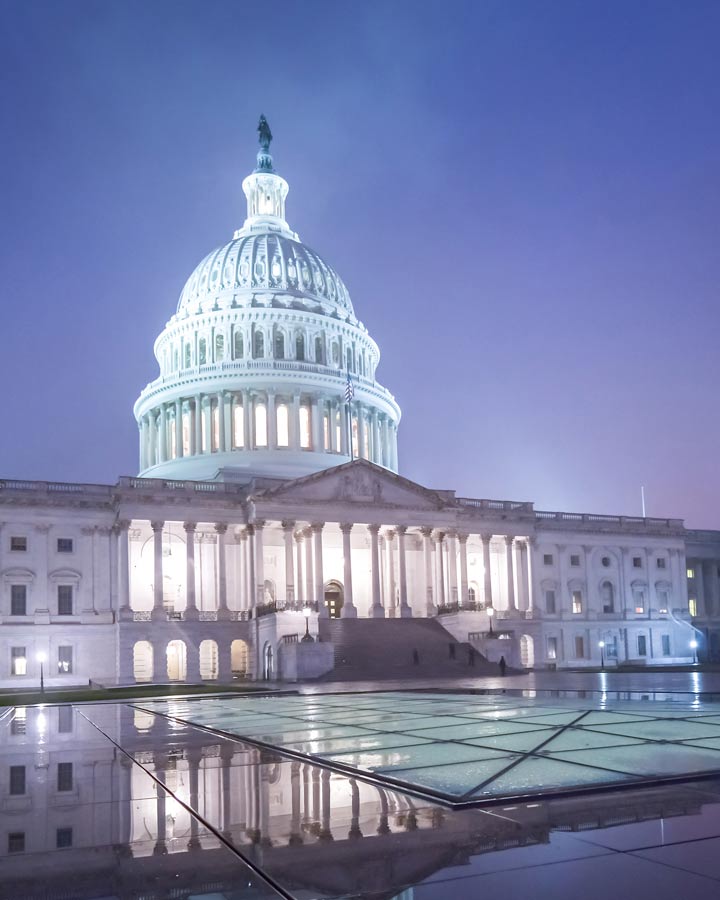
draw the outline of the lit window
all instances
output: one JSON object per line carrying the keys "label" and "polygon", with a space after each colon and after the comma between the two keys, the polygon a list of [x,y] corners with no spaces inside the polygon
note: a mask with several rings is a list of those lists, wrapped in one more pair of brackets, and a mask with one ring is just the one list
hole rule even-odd
{"label": "lit window", "polygon": [[638,656],[642,657],[647,656],[647,639],[645,635],[637,635],[637,646]]}
{"label": "lit window", "polygon": [[240,448],[244,447],[244,409],[241,403],[236,403],[233,409],[233,443],[236,448]]}
{"label": "lit window", "polygon": [[10,543],[10,550],[22,552],[27,551],[27,538],[23,536],[11,536]]}
{"label": "lit window", "polygon": [[174,419],[168,423],[169,431],[169,452],[170,458],[177,458],[176,432]]}
{"label": "lit window", "polygon": [[642,561],[641,557],[633,557],[632,562],[634,568],[641,568],[642,566]]}
{"label": "lit window", "polygon": [[572,614],[581,614],[583,610],[582,592],[578,590],[572,592]]}
{"label": "lit window", "polygon": [[69,762],[58,763],[57,772],[57,792],[73,791],[73,763]]}
{"label": "lit window", "polygon": [[58,585],[57,591],[58,607],[58,615],[73,615],[73,589],[72,585]]}
{"label": "lit window", "polygon": [[15,584],[11,586],[11,609],[10,611],[12,616],[25,616],[27,613],[27,586],[23,584]]}
{"label": "lit window", "polygon": [[543,564],[546,565],[553,565],[553,555],[551,554],[544,554],[543,557]]}
{"label": "lit window", "polygon": [[212,451],[218,451],[220,448],[220,411],[217,403],[213,403],[211,409],[212,431]]}
{"label": "lit window", "polygon": [[289,447],[289,421],[288,406],[285,404],[279,404],[276,409],[277,431],[277,447]]}
{"label": "lit window", "polygon": [[324,448],[326,451],[330,451],[330,419],[329,414],[325,413],[323,417],[324,439]]}
{"label": "lit window", "polygon": [[72,646],[58,646],[58,674],[71,674],[73,670],[73,650]]}
{"label": "lit window", "polygon": [[26,647],[11,647],[11,674],[15,676],[23,676],[27,675],[27,666]]}
{"label": "lit window", "polygon": [[644,590],[637,589],[633,591],[634,600],[635,604],[635,614],[645,614],[645,594]]}
{"label": "lit window", "polygon": [[690,567],[688,567],[686,571],[686,575],[688,579],[694,579],[695,575],[695,573],[694,568]]}
{"label": "lit window", "polygon": [[369,426],[369,422],[364,419],[363,422],[363,452],[362,454],[365,459],[370,459],[370,450],[369,443],[370,439]]}
{"label": "lit window", "polygon": [[575,636],[575,658],[581,659],[584,658],[585,653],[584,648],[584,638],[581,636]]}
{"label": "lit window", "polygon": [[580,559],[579,555],[571,555],[570,558],[570,565],[573,567],[579,567],[580,565]]}
{"label": "lit window", "polygon": [[257,403],[255,407],[255,447],[267,447],[267,415],[266,406],[262,403]]}
{"label": "lit window", "polygon": [[545,599],[546,609],[547,613],[551,614],[555,614],[556,610],[556,595],[555,590],[547,590],[545,593]]}
{"label": "lit window", "polygon": [[662,558],[658,558],[656,564],[657,564],[657,568],[661,569],[665,569],[666,567],[666,559],[661,557]]}
{"label": "lit window", "polygon": [[671,656],[670,635],[665,634],[661,636],[662,656]]}
{"label": "lit window", "polygon": [[57,553],[73,553],[73,540],[69,538],[57,538]]}
{"label": "lit window", "polygon": [[658,610],[660,614],[667,614],[669,607],[669,594],[668,590],[658,590],[657,594],[659,603],[659,610]]}
{"label": "lit window", "polygon": [[340,415],[340,411],[336,415],[335,438],[335,447],[339,453],[341,449],[341,432]]}
{"label": "lit window", "polygon": [[186,409],[182,414],[182,435],[183,455],[190,455],[190,413]]}
{"label": "lit window", "polygon": [[306,405],[301,405],[299,413],[300,439],[300,444],[301,448],[306,449],[310,448],[311,444],[310,423],[310,408]]}
{"label": "lit window", "polygon": [[23,765],[16,765],[9,768],[9,794],[15,796],[26,794],[26,767]]}
{"label": "lit window", "polygon": [[689,613],[692,618],[697,617],[697,601],[695,597],[690,597],[688,602],[689,604]]}
{"label": "lit window", "polygon": [[557,659],[557,637],[547,637],[547,659],[552,661]]}

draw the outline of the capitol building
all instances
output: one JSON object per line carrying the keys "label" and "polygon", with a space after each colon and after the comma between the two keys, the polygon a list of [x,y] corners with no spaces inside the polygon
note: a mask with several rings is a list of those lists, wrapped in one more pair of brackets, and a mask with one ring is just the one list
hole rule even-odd
{"label": "capitol building", "polygon": [[256,167],[243,181],[248,216],[231,239],[202,258],[182,288],[176,309],[154,344],[159,376],[142,390],[134,407],[139,439],[138,475],[110,485],[0,480],[0,683],[9,688],[38,683],[42,661],[48,685],[283,679],[465,674],[496,671],[499,658],[520,669],[675,665],[720,658],[720,532],[689,530],[680,519],[600,515],[536,510],[531,502],[465,497],[412,482],[399,473],[399,403],[380,381],[380,349],[361,321],[341,276],[294,232],[285,217],[289,185],[274,169],[269,126],[262,118]]}

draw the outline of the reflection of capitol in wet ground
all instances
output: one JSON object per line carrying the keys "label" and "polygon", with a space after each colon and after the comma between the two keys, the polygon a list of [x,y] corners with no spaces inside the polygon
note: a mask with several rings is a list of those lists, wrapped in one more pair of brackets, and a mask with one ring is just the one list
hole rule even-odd
{"label": "reflection of capitol in wet ground", "polygon": [[720,893],[720,779],[517,803],[476,809],[454,810],[372,782],[284,756],[123,704],[5,710],[0,721],[0,898],[88,898],[188,898],[214,900],[280,896],[303,898],[441,898],[489,895],[548,897],[717,897]]}

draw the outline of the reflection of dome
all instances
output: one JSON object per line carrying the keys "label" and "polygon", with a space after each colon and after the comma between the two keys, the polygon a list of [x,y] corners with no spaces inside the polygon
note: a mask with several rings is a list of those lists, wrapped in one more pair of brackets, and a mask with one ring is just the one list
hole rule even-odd
{"label": "reflection of dome", "polygon": [[397,426],[401,413],[392,395],[374,379],[380,350],[356,317],[347,289],[338,274],[314,251],[302,244],[285,219],[286,182],[275,172],[267,144],[261,146],[256,170],[243,181],[249,215],[232,240],[204,257],[184,286],[175,314],[154,344],[161,376],[145,388],[134,407],[140,431],[140,473],[152,477],[204,480],[221,476],[245,481],[254,476],[296,477],[348,461],[353,456],[366,458],[393,470],[397,470]]}
{"label": "reflection of dome", "polygon": [[346,287],[335,271],[327,265],[317,253],[291,237],[280,234],[264,233],[239,236],[206,256],[196,268],[186,283],[176,310],[179,316],[196,314],[210,310],[216,305],[218,292],[241,290],[281,291],[289,293],[288,301],[297,298],[312,300],[330,309],[337,307],[343,313],[354,313]]}

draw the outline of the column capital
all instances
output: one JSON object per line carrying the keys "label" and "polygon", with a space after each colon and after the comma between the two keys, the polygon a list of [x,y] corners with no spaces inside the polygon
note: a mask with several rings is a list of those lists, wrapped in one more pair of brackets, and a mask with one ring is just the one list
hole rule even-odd
{"label": "column capital", "polygon": [[367,526],[369,532],[373,535],[377,536],[379,533],[381,526],[376,524],[372,524]]}
{"label": "column capital", "polygon": [[432,540],[438,545],[442,543],[445,535],[442,531],[434,530],[432,534]]}
{"label": "column capital", "polygon": [[343,534],[350,534],[353,528],[353,523],[342,523],[338,526]]}
{"label": "column capital", "polygon": [[515,539],[515,537],[511,535],[505,535],[504,538],[505,543],[507,547],[511,547]]}
{"label": "column capital", "polygon": [[467,541],[469,537],[469,533],[459,532],[457,534],[457,538],[460,544],[466,544]]}
{"label": "column capital", "polygon": [[150,522],[152,530],[156,533],[162,532],[164,525],[164,521],[152,521]]}
{"label": "column capital", "polygon": [[406,525],[396,525],[395,527],[395,531],[396,531],[398,535],[402,535],[406,534],[408,530],[408,526]]}
{"label": "column capital", "polygon": [[295,528],[296,522],[293,520],[281,520],[281,526],[284,531],[291,531]]}
{"label": "column capital", "polygon": [[421,534],[426,538],[430,538],[432,535],[433,530],[431,527],[425,526],[420,529],[421,530]]}
{"label": "column capital", "polygon": [[324,522],[313,522],[310,527],[312,532],[316,534],[322,532],[323,528],[324,528],[325,524]]}
{"label": "column capital", "polygon": [[396,535],[394,528],[390,528],[383,534],[389,543],[392,543]]}
{"label": "column capital", "polygon": [[115,527],[120,531],[128,531],[131,525],[131,521],[126,519],[121,519],[116,522]]}
{"label": "column capital", "polygon": [[493,534],[491,533],[484,532],[480,534],[481,540],[484,544],[488,544],[492,541]]}
{"label": "column capital", "polygon": [[295,541],[299,544],[301,544],[304,538],[304,534],[302,529],[300,530],[299,530],[294,533],[294,537]]}
{"label": "column capital", "polygon": [[196,529],[197,524],[193,522],[184,522],[183,527],[186,533],[194,533]]}
{"label": "column capital", "polygon": [[537,545],[538,544],[537,537],[534,535],[530,535],[527,539],[528,546],[534,549]]}
{"label": "column capital", "polygon": [[219,535],[224,535],[227,531],[228,527],[226,523],[215,523],[214,528],[215,532]]}
{"label": "column capital", "polygon": [[251,524],[255,531],[260,531],[266,526],[266,521],[262,519],[258,519]]}

